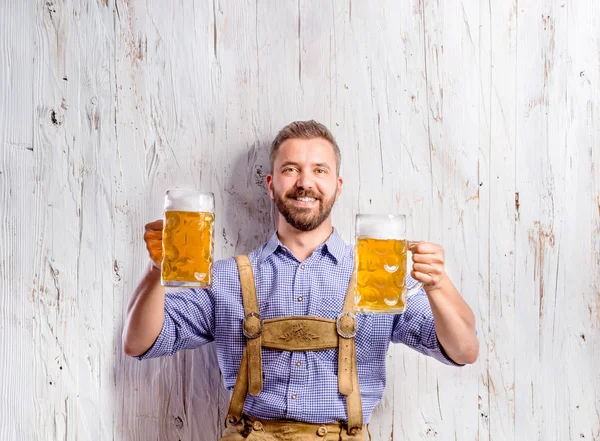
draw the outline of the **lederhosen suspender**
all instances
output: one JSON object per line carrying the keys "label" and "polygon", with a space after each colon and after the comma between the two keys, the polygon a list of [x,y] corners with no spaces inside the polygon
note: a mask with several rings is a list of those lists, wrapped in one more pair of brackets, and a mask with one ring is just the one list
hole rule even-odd
{"label": "lederhosen suspender", "polygon": [[252,266],[248,256],[235,256],[239,271],[244,309],[243,332],[246,338],[246,345],[244,349],[228,412],[228,422],[234,424],[240,421],[247,392],[256,397],[262,390],[262,348],[286,351],[312,351],[338,348],[338,384],[339,392],[346,396],[348,423],[348,434],[353,435],[362,430],[362,407],[358,380],[355,342],[356,328],[356,319],[352,311],[354,304],[354,275],[348,287],[342,311],[336,320],[310,316],[292,316],[263,320],[259,312]]}

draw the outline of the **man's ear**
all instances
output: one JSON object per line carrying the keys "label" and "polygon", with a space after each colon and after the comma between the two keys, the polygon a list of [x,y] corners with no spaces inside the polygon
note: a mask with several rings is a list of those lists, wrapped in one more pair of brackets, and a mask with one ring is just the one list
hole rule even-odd
{"label": "man's ear", "polygon": [[272,200],[274,200],[273,190],[272,185],[273,187],[273,178],[272,174],[268,174],[265,179],[269,195]]}
{"label": "man's ear", "polygon": [[343,184],[343,179],[339,176],[338,175],[337,181],[337,185],[336,196],[335,201],[337,201],[341,193]]}

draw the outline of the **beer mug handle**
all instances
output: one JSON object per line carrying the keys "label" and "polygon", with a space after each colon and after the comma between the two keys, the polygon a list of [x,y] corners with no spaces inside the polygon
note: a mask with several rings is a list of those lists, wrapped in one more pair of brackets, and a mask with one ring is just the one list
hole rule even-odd
{"label": "beer mug handle", "polygon": [[[419,292],[423,287],[423,283],[418,281],[415,285],[406,291],[406,296],[407,298]],[[418,241],[407,241],[407,247],[409,248],[413,245],[415,245],[419,243]]]}

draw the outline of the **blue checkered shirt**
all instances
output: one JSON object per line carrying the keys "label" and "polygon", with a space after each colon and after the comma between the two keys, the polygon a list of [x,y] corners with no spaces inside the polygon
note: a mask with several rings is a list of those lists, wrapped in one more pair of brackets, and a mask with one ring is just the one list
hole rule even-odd
{"label": "blue checkered shirt", "polygon": [[[253,267],[260,313],[266,319],[288,316],[318,316],[335,319],[342,309],[354,262],[354,247],[346,244],[335,230],[331,236],[304,261],[300,263],[274,234],[270,240],[249,255]],[[233,390],[245,343],[242,328],[244,313],[239,275],[235,260],[231,258],[215,262],[213,272],[214,278],[211,290],[187,289],[180,292],[167,294],[165,300],[164,325],[154,344],[140,359],[171,355],[182,349],[193,349],[214,340],[225,387],[229,390]],[[337,350],[291,352],[263,349],[263,390],[256,396],[247,395],[244,410],[245,414],[264,419],[290,419],[312,423],[329,423],[347,420],[345,397],[338,392],[337,365]],[[390,342],[403,343],[423,354],[433,357],[446,364],[455,365],[444,353],[436,336],[432,312],[425,291],[421,291],[409,297],[405,313],[401,315],[382,314],[358,315],[358,330],[356,338],[358,373],[362,402],[364,424],[368,423],[374,408],[381,399],[386,382],[386,354]],[[408,276],[407,283],[409,288],[417,282]]]}

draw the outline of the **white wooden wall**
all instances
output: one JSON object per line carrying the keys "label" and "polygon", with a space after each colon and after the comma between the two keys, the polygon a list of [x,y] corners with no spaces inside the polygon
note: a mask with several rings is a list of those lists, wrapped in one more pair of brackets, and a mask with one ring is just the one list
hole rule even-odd
{"label": "white wooden wall", "polygon": [[278,129],[292,120],[314,118],[330,126],[342,147],[344,190],[333,215],[336,227],[350,241],[355,212],[407,212],[413,237],[444,244],[448,271],[475,313],[482,347],[478,363],[462,369],[449,368],[402,347],[392,347],[388,360],[389,385],[368,429],[372,440],[600,440],[600,27],[600,3],[596,0],[408,0],[404,1],[212,0],[1,0],[0,5],[0,329],[0,440],[217,440],[227,402],[212,345],[168,359],[138,362],[121,353],[121,333],[127,302],[148,260],[142,238],[143,224],[160,217],[163,191],[179,184],[215,192],[217,205],[216,257],[222,258],[257,247],[271,232],[270,207],[263,180],[268,170],[268,144]]}

